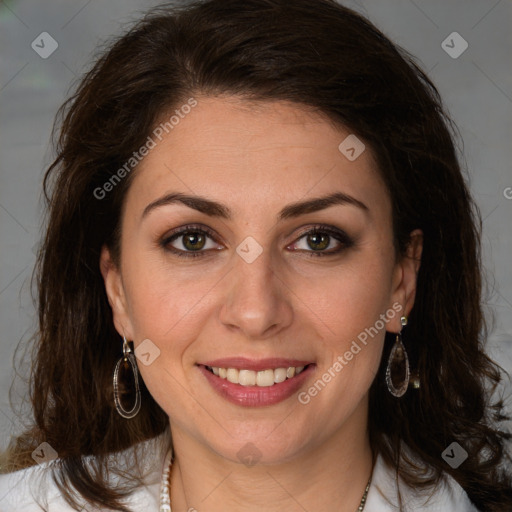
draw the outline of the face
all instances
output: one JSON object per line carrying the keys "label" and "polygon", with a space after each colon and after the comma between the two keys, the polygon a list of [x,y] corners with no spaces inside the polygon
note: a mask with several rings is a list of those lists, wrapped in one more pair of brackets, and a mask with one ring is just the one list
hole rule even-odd
{"label": "face", "polygon": [[342,152],[338,146],[351,134],[297,105],[285,102],[250,104],[239,98],[197,97],[198,104],[149,153],[138,166],[126,198],[122,220],[120,266],[114,265],[106,248],[103,252],[101,266],[117,329],[146,354],[137,362],[149,392],[169,416],[174,439],[185,436],[236,462],[240,457],[239,450],[249,442],[256,446],[262,461],[273,462],[292,459],[341,433],[365,431],[368,391],[379,366],[385,331],[400,331],[399,317],[412,308],[417,267],[415,259],[397,257],[393,243],[390,197],[367,147],[355,160],[350,150]]}

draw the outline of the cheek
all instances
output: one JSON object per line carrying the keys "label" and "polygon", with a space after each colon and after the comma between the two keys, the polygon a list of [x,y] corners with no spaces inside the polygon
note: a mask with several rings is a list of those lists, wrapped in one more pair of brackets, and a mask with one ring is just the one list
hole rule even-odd
{"label": "cheek", "polygon": [[[318,351],[319,361],[317,379],[328,382],[326,391],[319,400],[318,404],[341,400],[348,408],[355,407],[370,386],[378,369],[381,357],[387,324],[396,314],[390,307],[392,271],[391,257],[365,257],[363,252],[332,273],[324,286],[303,282],[304,290],[297,294],[302,297],[308,297],[305,312],[311,320],[315,321],[322,344]],[[346,414],[345,410],[340,410],[339,415]],[[334,419],[340,420],[337,414]]]}
{"label": "cheek", "polygon": [[297,290],[297,295],[303,298],[310,308],[323,322],[329,338],[335,337],[341,341],[354,338],[364,329],[374,325],[381,314],[385,313],[388,307],[391,294],[392,274],[391,266],[386,263],[387,259],[375,260],[356,257],[351,262],[341,265],[322,280],[314,284],[315,280],[304,279],[300,284],[301,289]]}
{"label": "cheek", "polygon": [[141,253],[126,258],[125,269],[125,287],[129,314],[137,341],[148,338],[160,347],[172,343],[173,349],[179,354],[181,345],[186,345],[188,341],[198,337],[200,329],[204,324],[204,316],[212,301],[212,292],[222,284],[217,275],[212,272],[206,273],[195,268],[184,269],[174,268],[163,260],[161,256]]}
{"label": "cheek", "polygon": [[[301,400],[310,400],[318,412],[324,409],[332,411],[328,419],[322,419],[325,428],[338,425],[356,408],[367,392],[376,375],[381,359],[387,322],[397,314],[394,310],[389,308],[391,285],[390,266],[386,264],[386,259],[369,261],[365,261],[361,258],[358,262],[342,267],[332,274],[327,286],[309,286],[309,296],[305,294],[306,282],[303,291],[297,295],[309,297],[304,313],[310,321],[316,323],[318,338],[322,344],[317,348],[318,366],[312,387],[306,390]],[[333,404],[343,404],[343,407],[333,407]]]}

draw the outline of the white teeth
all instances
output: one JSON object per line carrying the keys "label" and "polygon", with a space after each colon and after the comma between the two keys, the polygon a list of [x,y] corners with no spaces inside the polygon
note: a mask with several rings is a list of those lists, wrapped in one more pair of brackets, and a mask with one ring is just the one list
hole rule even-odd
{"label": "white teeth", "polygon": [[274,382],[276,383],[280,383],[285,381],[287,377],[286,372],[287,372],[286,368],[278,368],[274,370]]}
{"label": "white teeth", "polygon": [[238,384],[239,382],[239,370],[237,369],[236,369],[231,368],[227,369],[227,377],[226,377],[228,381],[233,383]]}
{"label": "white teeth", "polygon": [[239,373],[239,384],[243,385],[244,386],[251,386],[256,385],[256,372],[255,372],[251,370],[240,370]]}
{"label": "white teeth", "polygon": [[259,371],[258,370],[256,381],[256,385],[263,387],[273,386],[274,382],[274,370],[270,369],[267,370]]}
{"label": "white teeth", "polygon": [[253,386],[268,387],[273,385],[276,383],[280,383],[299,374],[304,370],[304,366],[294,367],[261,370],[263,371],[256,371],[244,369],[239,370],[234,368],[230,368],[210,367],[214,374],[235,384],[239,384],[243,386]]}

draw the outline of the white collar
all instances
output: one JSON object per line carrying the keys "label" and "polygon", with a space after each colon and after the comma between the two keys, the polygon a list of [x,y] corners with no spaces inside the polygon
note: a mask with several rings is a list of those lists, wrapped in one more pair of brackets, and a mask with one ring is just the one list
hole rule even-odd
{"label": "white collar", "polygon": [[[464,490],[448,475],[439,483],[438,487],[426,495],[409,488],[401,480],[399,484],[403,507],[401,511],[397,504],[397,485],[394,470],[386,465],[382,456],[378,455],[375,463],[370,490],[368,494],[364,512],[479,512],[470,502]],[[0,475],[0,500],[3,510],[26,512],[41,512],[32,496],[39,489],[48,491],[49,512],[72,512],[71,508],[65,503],[52,480],[48,478],[49,472],[43,467],[36,466],[15,473]],[[160,481],[163,468],[165,453],[162,449],[168,439],[168,432],[144,443],[149,448],[147,457],[152,457],[153,467],[145,482],[145,486],[138,488],[130,498],[129,504],[135,510],[158,511],[160,495]],[[39,477],[47,478],[43,482]]]}
{"label": "white collar", "polygon": [[[396,472],[385,463],[383,457],[379,454],[376,460],[373,473],[371,486],[368,494],[364,512],[414,512],[418,511],[427,512],[479,512],[476,508],[472,505],[466,493],[458,483],[448,474],[444,474],[444,479],[440,481],[437,487],[426,492],[422,493],[407,486],[399,476],[399,485],[397,485]],[[398,504],[398,487],[400,491],[402,505],[402,510]]]}

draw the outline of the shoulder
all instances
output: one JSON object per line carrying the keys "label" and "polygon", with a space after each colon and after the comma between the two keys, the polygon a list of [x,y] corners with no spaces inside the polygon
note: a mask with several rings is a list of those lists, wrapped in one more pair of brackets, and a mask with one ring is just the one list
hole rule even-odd
{"label": "shoulder", "polygon": [[[77,512],[63,498],[60,491],[52,479],[52,472],[49,467],[34,466],[14,473],[0,475],[0,512]],[[126,505],[135,510],[157,510],[159,502],[159,482],[153,481],[152,483],[138,488],[126,501]]]}
{"label": "shoulder", "polygon": [[366,501],[365,512],[397,512],[401,510],[405,512],[413,512],[421,510],[423,512],[479,512],[477,508],[472,504],[463,488],[451,477],[446,474],[444,479],[439,482],[438,486],[427,494],[416,492],[401,481],[399,486],[402,504],[402,510],[398,505],[398,491],[394,471],[385,464],[380,454],[377,458],[372,479],[372,484]]}
{"label": "shoulder", "polygon": [[41,512],[46,506],[50,512],[67,512],[72,510],[59,496],[57,489],[51,478],[48,466],[35,466],[12,473],[0,475],[0,510],[8,510],[14,512]]}
{"label": "shoulder", "polygon": [[[77,512],[64,499],[53,478],[55,467],[52,463],[33,466],[16,472],[5,474],[0,474],[0,512]],[[134,510],[157,510],[159,505],[160,477],[163,469],[159,463],[161,456],[160,450],[154,451],[158,444],[151,440],[143,443],[149,450],[146,455],[152,459],[151,468],[144,480],[144,485],[137,488],[126,501],[126,505]],[[121,467],[126,467],[125,464],[128,451],[114,454],[111,459]]]}

